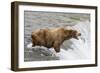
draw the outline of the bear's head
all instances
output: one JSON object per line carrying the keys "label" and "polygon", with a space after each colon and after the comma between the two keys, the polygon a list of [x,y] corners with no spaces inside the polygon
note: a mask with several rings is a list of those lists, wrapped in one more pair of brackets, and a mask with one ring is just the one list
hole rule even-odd
{"label": "bear's head", "polygon": [[69,39],[74,38],[78,40],[79,38],[77,37],[81,36],[81,32],[80,34],[77,30],[69,29],[70,30],[65,30],[65,39]]}

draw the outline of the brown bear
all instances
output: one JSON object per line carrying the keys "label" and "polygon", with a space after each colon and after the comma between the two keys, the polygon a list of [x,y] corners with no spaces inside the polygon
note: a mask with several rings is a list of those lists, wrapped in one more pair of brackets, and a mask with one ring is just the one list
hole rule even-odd
{"label": "brown bear", "polygon": [[68,39],[74,38],[78,40],[78,36],[79,36],[82,34],[77,31],[72,29],[60,28],[54,28],[48,29],[50,28],[43,28],[45,29],[36,30],[38,31],[33,31],[31,35],[32,41],[32,46],[37,46],[35,45],[42,46],[49,48],[55,48],[53,49],[57,52],[60,52],[60,47],[65,40],[70,40]]}

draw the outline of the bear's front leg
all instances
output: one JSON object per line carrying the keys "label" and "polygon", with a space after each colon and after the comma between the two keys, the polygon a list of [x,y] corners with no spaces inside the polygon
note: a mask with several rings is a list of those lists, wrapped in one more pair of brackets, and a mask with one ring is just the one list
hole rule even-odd
{"label": "bear's front leg", "polygon": [[60,42],[59,41],[55,41],[53,45],[54,49],[56,52],[57,53],[61,52],[60,51]]}

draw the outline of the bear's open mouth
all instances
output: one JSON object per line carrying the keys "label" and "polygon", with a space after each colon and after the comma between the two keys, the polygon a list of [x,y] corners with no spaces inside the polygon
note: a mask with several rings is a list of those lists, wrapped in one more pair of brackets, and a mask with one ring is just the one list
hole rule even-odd
{"label": "bear's open mouth", "polygon": [[74,38],[78,40],[79,40],[79,39],[76,35]]}
{"label": "bear's open mouth", "polygon": [[78,40],[79,40],[79,36],[81,36],[81,33],[79,33],[75,35],[74,38]]}
{"label": "bear's open mouth", "polygon": [[81,36],[81,33],[78,33],[78,36]]}

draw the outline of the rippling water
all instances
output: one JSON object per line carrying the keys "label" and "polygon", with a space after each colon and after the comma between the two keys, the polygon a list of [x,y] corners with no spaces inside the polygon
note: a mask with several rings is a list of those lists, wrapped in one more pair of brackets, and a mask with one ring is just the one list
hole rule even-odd
{"label": "rippling water", "polygon": [[[90,54],[91,49],[90,44],[91,46],[90,35],[90,15],[88,14],[83,14],[67,13],[57,13],[51,12],[53,13],[47,12],[39,12],[25,11],[24,14],[24,20],[25,18],[24,23],[25,21],[24,28],[24,49],[25,47],[24,52],[24,60],[27,61],[42,61],[47,60],[45,61],[50,60],[60,60],[64,59],[62,60],[77,59],[87,59],[91,58],[91,52]],[[30,39],[31,32],[37,29],[44,28],[49,28],[64,27],[68,27],[66,26],[70,26],[77,30],[81,32],[82,36],[81,35],[80,40],[71,39],[64,42],[62,46],[61,47],[61,52],[55,56],[53,55],[52,57],[52,51],[50,50],[38,48],[38,49],[27,48],[27,44],[28,46],[31,42],[31,37]]]}

